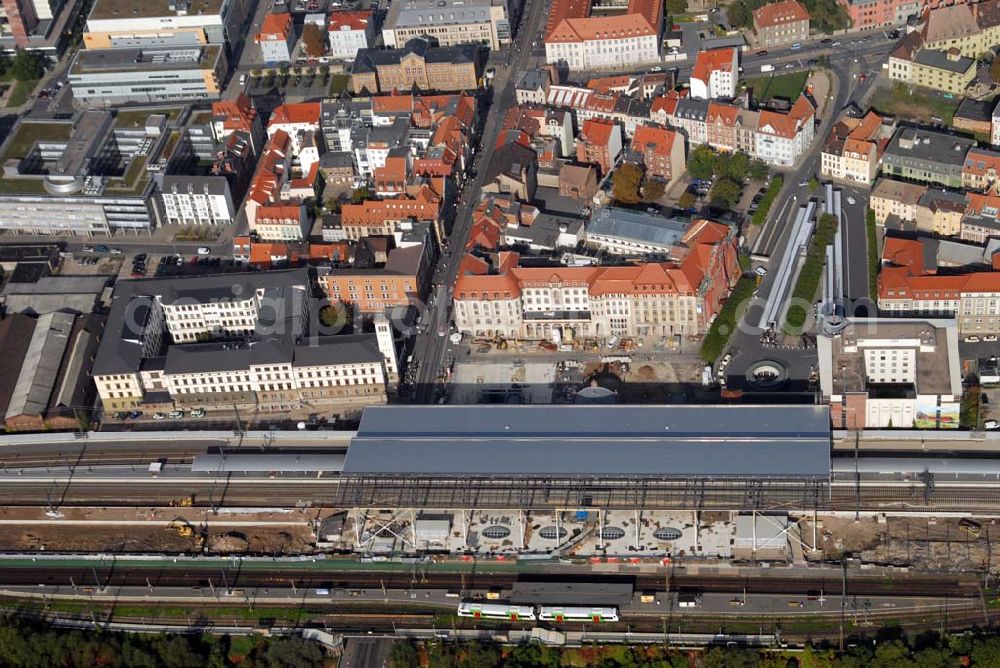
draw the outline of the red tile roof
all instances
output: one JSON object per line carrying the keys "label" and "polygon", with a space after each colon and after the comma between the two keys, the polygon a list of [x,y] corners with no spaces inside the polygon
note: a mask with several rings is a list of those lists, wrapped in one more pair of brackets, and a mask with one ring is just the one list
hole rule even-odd
{"label": "red tile roof", "polygon": [[654,35],[659,34],[659,27],[662,22],[663,2],[659,0],[629,0],[626,14],[606,16],[590,16],[590,0],[553,0],[546,26],[545,39],[546,43],[567,42],[575,42],[599,39],[610,39]]}
{"label": "red tile roof", "polygon": [[282,13],[280,14],[270,14],[266,15],[261,25],[261,29],[257,37],[257,42],[267,38],[267,36],[276,36],[287,41],[292,27],[292,18],[290,13]]}
{"label": "red tile roof", "polygon": [[754,23],[758,28],[767,28],[802,21],[809,21],[810,16],[805,6],[801,3],[794,0],[787,0],[765,5],[753,11]]}
{"label": "red tile roof", "polygon": [[318,127],[321,113],[321,105],[318,101],[313,103],[306,103],[284,104],[275,108],[269,120],[269,126],[277,124],[310,124]]}
{"label": "red tile roof", "polygon": [[613,123],[601,120],[593,119],[588,119],[584,123],[580,133],[580,139],[589,144],[600,146],[607,146],[615,126]]}
{"label": "red tile roof", "polygon": [[706,82],[707,83],[710,79],[712,72],[719,71],[732,71],[734,59],[736,52],[735,48],[722,48],[705,51],[700,51],[697,55],[695,64],[693,68],[691,78]]}
{"label": "red tile roof", "polygon": [[372,19],[372,12],[368,11],[337,11],[329,13],[328,20],[328,31],[332,32],[344,30],[365,31]]}
{"label": "red tile roof", "polygon": [[670,156],[677,133],[673,131],[657,127],[643,125],[637,127],[632,142],[632,149],[641,153],[645,153],[647,149],[651,149],[655,153],[664,156]]}

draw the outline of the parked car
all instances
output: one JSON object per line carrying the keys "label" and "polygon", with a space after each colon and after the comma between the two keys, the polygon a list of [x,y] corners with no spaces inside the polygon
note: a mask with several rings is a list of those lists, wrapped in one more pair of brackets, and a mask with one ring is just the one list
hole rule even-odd
{"label": "parked car", "polygon": [[849,195],[846,199],[848,203],[852,205],[856,204],[856,199],[852,196]]}
{"label": "parked car", "polygon": [[166,419],[166,416],[162,413],[154,413],[152,417],[155,420],[162,420]]}
{"label": "parked car", "polygon": [[171,419],[179,419],[184,417],[184,412],[179,410],[176,410],[169,412],[167,417]]}
{"label": "parked car", "polygon": [[204,417],[206,413],[203,409],[193,409],[190,413],[190,418],[200,418]]}
{"label": "parked car", "polygon": [[758,275],[762,277],[767,275],[767,273],[768,273],[766,268],[762,266],[759,266],[754,269],[754,272]]}
{"label": "parked car", "polygon": [[197,254],[201,256],[207,256],[211,254],[211,252],[210,248],[206,247],[199,247],[197,250]]}
{"label": "parked car", "polygon": [[1000,430],[1000,421],[996,420],[988,420],[984,422],[984,429],[989,430]]}

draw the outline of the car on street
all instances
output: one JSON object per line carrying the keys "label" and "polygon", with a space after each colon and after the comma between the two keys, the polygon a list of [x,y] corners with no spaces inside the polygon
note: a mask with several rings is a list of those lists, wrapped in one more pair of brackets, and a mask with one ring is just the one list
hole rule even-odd
{"label": "car on street", "polygon": [[207,256],[211,254],[211,252],[210,248],[206,247],[199,247],[197,250],[197,254],[200,256]]}
{"label": "car on street", "polygon": [[119,411],[114,414],[114,419],[117,420],[123,420],[127,419],[129,415],[128,413],[123,411]]}
{"label": "car on street", "polygon": [[175,410],[168,413],[167,417],[171,419],[179,419],[184,417],[184,412],[179,410]]}
{"label": "car on street", "polygon": [[801,180],[798,185],[801,187],[804,187],[809,185],[809,181],[807,180]]}
{"label": "car on street", "polygon": [[979,343],[981,339],[977,336],[968,336],[963,340],[967,343]]}
{"label": "car on street", "polygon": [[157,412],[159,413],[154,413],[152,417],[155,420],[162,420],[166,419],[166,416],[162,413]]}
{"label": "car on street", "polygon": [[798,42],[794,43],[790,46],[791,51],[792,50],[797,50],[802,48],[802,44]]}
{"label": "car on street", "polygon": [[94,252],[99,253],[109,253],[110,251],[109,247],[105,245],[98,245],[94,247]]}
{"label": "car on street", "polygon": [[762,266],[759,266],[754,269],[754,272],[758,275],[762,277],[767,275],[767,273],[768,273],[766,268]]}
{"label": "car on street", "polygon": [[983,336],[983,341],[986,342],[997,342],[998,340],[998,336],[996,335],[987,335]]}
{"label": "car on street", "polygon": [[794,64],[792,63],[788,63],[785,65],[785,69],[790,69],[794,67]]}
{"label": "car on street", "polygon": [[760,50],[756,52],[755,51],[755,55],[761,56],[765,56],[769,53],[768,52],[765,48],[764,50]]}
{"label": "car on street", "polygon": [[852,196],[849,195],[846,199],[849,204],[854,205],[856,204],[856,199]]}
{"label": "car on street", "polygon": [[204,417],[206,413],[203,409],[193,409],[190,413],[190,418],[200,418]]}
{"label": "car on street", "polygon": [[95,252],[95,248],[93,246],[85,245],[84,245],[82,249],[83,252],[87,253],[91,253]]}
{"label": "car on street", "polygon": [[1000,430],[1000,421],[996,420],[988,420],[984,422],[984,429],[989,430]]}

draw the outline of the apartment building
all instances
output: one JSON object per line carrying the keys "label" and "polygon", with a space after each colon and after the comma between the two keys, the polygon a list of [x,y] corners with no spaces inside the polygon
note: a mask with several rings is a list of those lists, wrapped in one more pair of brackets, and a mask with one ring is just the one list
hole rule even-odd
{"label": "apartment building", "polygon": [[265,135],[261,120],[251,98],[241,91],[234,99],[219,100],[212,103],[212,130],[214,139],[217,143],[224,144],[233,133],[240,132],[246,133],[250,142],[251,148],[254,154],[259,154],[263,147]]}
{"label": "apartment building", "polygon": [[961,368],[958,346],[958,334],[954,321],[932,319],[849,318],[845,328],[832,336],[820,335],[817,340],[820,386],[824,402],[830,405],[832,426],[836,429],[958,429],[962,393]]}
{"label": "apartment building", "polygon": [[968,204],[960,224],[960,231],[959,236],[961,240],[984,245],[992,239],[1000,239],[1000,196],[977,193],[967,194]]}
{"label": "apartment building", "polygon": [[960,233],[962,221],[967,205],[966,197],[964,193],[932,188],[927,190],[921,197],[917,204],[916,229],[922,232],[942,236],[956,236]]}
{"label": "apartment building", "polygon": [[785,0],[768,4],[753,11],[754,30],[757,35],[757,45],[764,47],[770,47],[804,41],[809,38],[809,24],[810,16],[806,8],[802,3],[795,0]]}
{"label": "apartment building", "polygon": [[521,73],[515,85],[515,98],[518,105],[533,104],[544,105],[547,99],[549,88],[552,82],[551,74],[548,69],[532,68]]}
{"label": "apartment building", "polygon": [[382,35],[386,48],[399,48],[414,38],[428,39],[441,46],[468,44],[483,45],[494,51],[511,42],[512,34],[508,5],[506,0],[398,0],[391,4],[382,28]]}
{"label": "apartment building", "polygon": [[1000,152],[993,151],[976,147],[971,147],[966,155],[962,170],[962,187],[966,189],[984,192],[989,191],[996,191],[1000,182]]}
{"label": "apartment building", "polygon": [[621,129],[615,124],[605,121],[591,119],[586,121],[582,125],[580,133],[576,140],[576,157],[579,162],[598,166],[602,175],[606,175],[611,172],[622,150],[623,145],[621,133]]}
{"label": "apartment building", "polygon": [[163,223],[175,225],[223,225],[232,223],[236,213],[236,209],[227,179],[222,176],[201,176],[163,175],[156,197],[162,214],[161,219]]}
{"label": "apartment building", "polygon": [[663,3],[655,0],[629,0],[624,14],[591,14],[591,2],[587,0],[553,0],[544,33],[546,64],[566,63],[570,70],[591,70],[635,66],[660,62],[660,38],[663,28]]}
{"label": "apartment building", "polygon": [[646,125],[638,127],[632,141],[631,150],[642,155],[646,175],[663,181],[668,187],[678,180],[686,169],[684,138],[676,131]]}
{"label": "apartment building", "polygon": [[339,60],[353,60],[359,50],[369,48],[374,44],[375,30],[375,23],[372,11],[337,11],[330,13],[327,19],[327,28],[329,51],[328,57]]}
{"label": "apartment building", "polygon": [[943,50],[927,48],[920,33],[916,32],[908,35],[894,48],[890,55],[888,72],[890,79],[955,95],[962,95],[976,75],[976,59],[963,55],[960,48],[953,46]]}
{"label": "apartment building", "polygon": [[442,192],[438,192],[435,187],[443,187],[443,184],[428,183],[408,189],[407,195],[378,200],[367,200],[358,204],[343,204],[340,221],[345,239],[354,240],[370,236],[391,236],[402,222],[415,221],[439,221],[444,198]]}
{"label": "apartment building", "polygon": [[559,84],[550,86],[546,104],[551,108],[572,110],[578,125],[590,119],[602,119],[621,124],[626,138],[631,138],[637,126],[646,122],[650,116],[650,101],[635,98],[619,93],[602,94],[585,87]]}
{"label": "apartment building", "polygon": [[906,127],[898,130],[884,152],[882,163],[882,173],[887,176],[956,188],[962,185],[962,171],[967,153],[975,144],[975,140],[934,131]]}
{"label": "apartment building", "polygon": [[698,335],[704,333],[739,276],[735,238],[728,226],[702,221],[689,231],[683,242],[690,250],[680,262],[650,263],[610,267],[519,267],[517,254],[502,254],[499,272],[492,274],[464,273],[458,277],[454,290],[455,323],[459,331],[474,336],[498,336],[509,339],[548,339],[557,328],[561,333],[602,339],[614,336],[644,336]]}
{"label": "apartment building", "polygon": [[922,254],[897,255],[896,264],[883,264],[878,278],[878,307],[881,314],[894,317],[929,317],[952,318],[957,321],[959,335],[1000,334],[1000,270],[949,275],[927,274]]}
{"label": "apartment building", "polygon": [[869,201],[869,205],[875,214],[877,225],[885,225],[889,217],[894,217],[898,220],[912,222],[916,221],[918,204],[929,188],[924,185],[880,177],[873,187]]}
{"label": "apartment building", "polygon": [[738,51],[734,48],[724,48],[705,51],[698,51],[690,80],[690,96],[695,99],[731,99],[735,97],[739,78]]}
{"label": "apartment building", "polygon": [[744,109],[728,103],[687,98],[669,94],[653,101],[650,110],[650,119],[681,131],[686,136],[688,147],[706,143],[721,151],[743,151],[754,157],[776,166],[791,166],[807,150],[814,138],[815,108],[807,96],[800,96],[788,110],[762,109]]}
{"label": "apartment building", "polygon": [[308,237],[311,225],[305,206],[301,204],[267,204],[257,208],[254,219],[249,226],[250,231],[256,238],[266,241],[303,241]]}
{"label": "apartment building", "polygon": [[486,54],[479,46],[467,44],[444,47],[432,47],[425,39],[412,39],[400,48],[381,50],[365,49],[358,52],[351,70],[351,90],[356,94],[401,91],[417,89],[425,91],[473,91],[479,88]]}
{"label": "apartment building", "polygon": [[860,118],[845,116],[834,125],[824,144],[821,156],[821,175],[826,178],[855,184],[872,185],[878,173],[883,150],[894,132],[895,124],[892,119],[883,117],[872,110]]}
{"label": "apartment building", "polygon": [[757,130],[754,138],[755,144],[755,157],[771,165],[790,167],[794,165],[796,161],[809,147],[814,139],[815,129],[815,108],[810,100],[804,95],[798,98],[787,113],[766,109],[760,110],[757,120]]}
{"label": "apartment building", "polygon": [[390,249],[383,267],[334,269],[319,277],[319,284],[331,301],[344,303],[364,314],[383,313],[388,309],[408,307],[416,304],[427,296],[433,265],[433,252],[430,242],[404,247],[398,247]]}
{"label": "apartment building", "polygon": [[307,270],[296,270],[118,282],[105,330],[91,373],[106,412],[146,407],[161,410],[174,407],[231,410],[289,411],[308,406],[315,409],[385,403],[387,383],[398,374],[396,352],[387,320],[377,321],[375,335],[331,336],[309,335],[309,280]]}
{"label": "apartment building", "polygon": [[942,3],[936,1],[928,3],[912,0],[837,0],[846,11],[851,20],[851,25],[853,29],[857,30],[904,25],[909,17],[919,15],[925,6],[934,6]]}
{"label": "apartment building", "polygon": [[260,32],[255,35],[254,39],[261,51],[261,57],[265,64],[272,65],[287,63],[291,60],[291,54],[294,47],[295,30],[291,13],[279,13],[277,14],[267,14],[261,24]]}

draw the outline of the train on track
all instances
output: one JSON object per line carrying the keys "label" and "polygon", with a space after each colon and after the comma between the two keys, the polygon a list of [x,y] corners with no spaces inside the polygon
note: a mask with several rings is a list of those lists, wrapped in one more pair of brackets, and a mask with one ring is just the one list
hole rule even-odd
{"label": "train on track", "polygon": [[457,616],[479,619],[492,619],[514,621],[532,621],[536,620],[560,622],[569,621],[577,621],[597,623],[619,622],[618,608],[612,607],[558,606],[536,606],[499,603],[490,603],[470,600],[461,602],[458,607]]}

